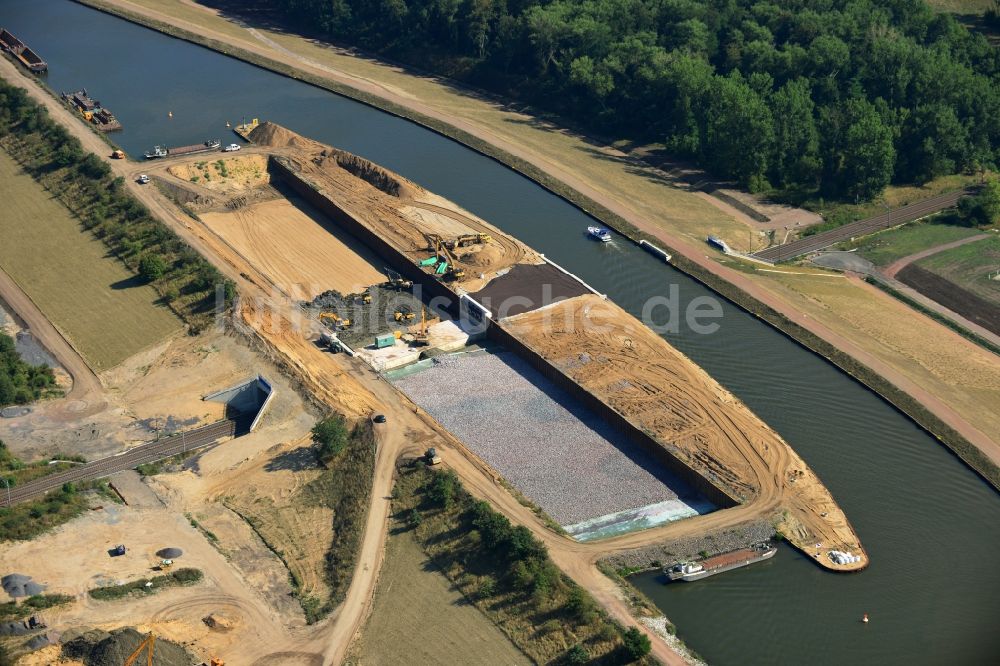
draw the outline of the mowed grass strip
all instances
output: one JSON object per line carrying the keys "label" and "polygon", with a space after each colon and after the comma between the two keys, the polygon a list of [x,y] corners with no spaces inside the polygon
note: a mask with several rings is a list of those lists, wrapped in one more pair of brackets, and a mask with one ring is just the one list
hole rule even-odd
{"label": "mowed grass strip", "polygon": [[0,220],[0,265],[18,284],[67,338],[96,372],[112,368],[137,352],[158,342],[181,329],[182,323],[169,309],[157,304],[159,296],[114,257],[108,255],[106,247],[82,228],[76,218],[23,170],[6,152],[0,151],[0,200],[5,204]]}
{"label": "mowed grass strip", "polygon": [[846,249],[856,248],[863,256],[879,266],[886,266],[897,260],[915,253],[982,233],[979,229],[940,222],[929,221],[911,224],[868,236],[861,240],[845,244]]}
{"label": "mowed grass strip", "polygon": [[384,567],[379,579],[373,611],[360,641],[354,661],[359,666],[382,664],[409,664],[416,666],[439,664],[463,664],[471,666],[511,665],[532,663],[480,610],[470,603],[430,561],[409,531],[397,531],[389,539]]}
{"label": "mowed grass strip", "polygon": [[918,261],[917,265],[951,282],[1000,308],[1000,237],[990,237],[937,253]]}

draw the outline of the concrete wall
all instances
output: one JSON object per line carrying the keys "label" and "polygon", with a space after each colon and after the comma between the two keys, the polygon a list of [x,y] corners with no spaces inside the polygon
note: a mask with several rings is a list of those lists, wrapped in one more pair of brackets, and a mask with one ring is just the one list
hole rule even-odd
{"label": "concrete wall", "polygon": [[[689,467],[658,442],[531,349],[492,318],[478,318],[465,324],[471,326],[485,326],[489,337],[520,355],[545,376],[604,419],[620,432],[635,442],[719,508],[726,508],[738,505],[739,501],[709,479]],[[311,205],[321,211],[384,258],[392,268],[423,287],[426,294],[447,299],[451,306],[445,308],[456,319],[466,313],[469,307],[459,308],[459,294],[415,265],[413,260],[392,246],[341,208],[330,198],[303,179],[285,164],[284,158],[272,156],[269,161],[271,173],[289,186]]]}

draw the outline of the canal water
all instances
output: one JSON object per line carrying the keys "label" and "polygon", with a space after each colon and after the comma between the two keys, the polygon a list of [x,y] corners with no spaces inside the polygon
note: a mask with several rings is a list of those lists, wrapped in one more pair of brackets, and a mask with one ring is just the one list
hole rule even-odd
{"label": "canal water", "polygon": [[[680,636],[713,664],[1000,664],[1000,633],[995,626],[1000,603],[1000,497],[937,443],[884,402],[828,364],[735,307],[723,303],[719,330],[710,336],[693,332],[683,323],[665,337],[713,375],[786,438],[825,481],[854,524],[872,560],[864,573],[843,576],[825,572],[786,546],[768,563],[687,585],[663,586],[653,573],[633,579],[677,625]],[[276,121],[306,135],[366,156],[457,202],[542,251],[638,316],[648,298],[677,293],[681,304],[712,293],[619,237],[609,244],[589,243],[583,232],[590,220],[576,209],[500,165],[420,127],[334,95],[63,0],[0,1],[0,23],[22,38],[50,63],[48,82],[56,91],[86,88],[116,114],[126,128],[115,137],[131,156],[158,144],[183,145],[214,138],[233,140],[224,125],[250,116]],[[873,619],[867,626],[858,622],[864,611]]]}

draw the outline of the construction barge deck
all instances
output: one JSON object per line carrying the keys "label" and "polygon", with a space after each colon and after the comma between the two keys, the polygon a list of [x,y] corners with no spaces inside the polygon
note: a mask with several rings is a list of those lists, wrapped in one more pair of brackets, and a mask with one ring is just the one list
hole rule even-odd
{"label": "construction barge deck", "polygon": [[47,71],[47,63],[39,57],[36,53],[20,40],[6,29],[0,29],[0,48],[9,53],[23,66],[30,71],[34,73],[43,73]]}
{"label": "construction barge deck", "polygon": [[69,93],[63,92],[60,96],[68,103],[70,107],[79,112],[87,121],[92,123],[101,131],[107,132],[119,130],[123,128],[121,124],[109,109],[103,108],[100,102],[90,97],[86,89]]}

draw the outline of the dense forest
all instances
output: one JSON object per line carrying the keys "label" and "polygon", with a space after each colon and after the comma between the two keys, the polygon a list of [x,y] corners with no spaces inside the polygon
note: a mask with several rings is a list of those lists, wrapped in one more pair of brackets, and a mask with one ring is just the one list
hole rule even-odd
{"label": "dense forest", "polygon": [[46,393],[55,389],[55,379],[51,368],[44,365],[34,366],[24,362],[16,351],[15,340],[0,330],[0,408],[12,404],[25,404],[36,400]]}
{"label": "dense forest", "polygon": [[751,189],[864,200],[876,197],[889,182],[922,183],[940,175],[994,167],[1000,156],[1000,57],[983,36],[969,31],[948,14],[935,12],[922,0],[787,0],[783,2],[732,0],[280,0],[270,4],[290,19],[344,43],[357,45],[530,103],[573,120],[588,130],[618,138],[665,143],[671,154],[695,160],[721,176],[732,178]]}

